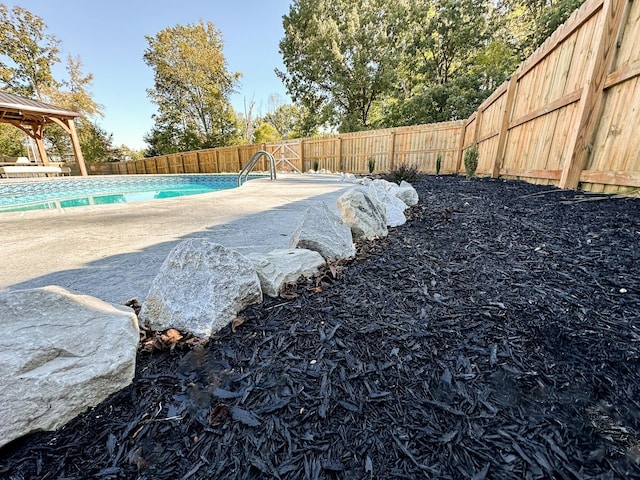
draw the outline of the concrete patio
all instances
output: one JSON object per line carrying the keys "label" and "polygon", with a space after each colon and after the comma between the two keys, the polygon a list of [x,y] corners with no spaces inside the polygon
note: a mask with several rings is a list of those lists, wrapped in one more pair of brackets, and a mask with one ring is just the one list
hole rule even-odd
{"label": "concrete patio", "polygon": [[10,290],[57,285],[115,303],[121,303],[132,298],[144,299],[150,284],[167,254],[177,243],[188,238],[204,238],[235,249],[241,253],[264,252],[288,246],[289,238],[303,217],[307,207],[316,202],[322,201],[337,214],[336,199],[353,185],[341,182],[338,175],[306,175],[280,174],[277,180],[259,179],[249,181],[239,188],[200,195],[135,203],[79,207],[61,210],[33,211],[0,214],[0,229],[2,233],[2,260],[0,264],[0,289]]}

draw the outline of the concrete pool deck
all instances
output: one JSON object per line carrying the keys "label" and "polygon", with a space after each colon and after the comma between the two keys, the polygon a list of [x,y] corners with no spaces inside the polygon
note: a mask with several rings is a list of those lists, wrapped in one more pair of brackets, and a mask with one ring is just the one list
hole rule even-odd
{"label": "concrete pool deck", "polygon": [[118,304],[134,297],[143,302],[152,281],[169,251],[181,241],[190,238],[205,238],[243,253],[267,252],[276,248],[287,248],[290,236],[299,224],[308,206],[321,201],[337,214],[336,199],[353,185],[341,182],[338,175],[279,174],[277,180],[261,179],[250,180],[239,188],[200,195],[124,204],[77,207],[61,210],[31,211],[0,214],[1,249],[0,258],[0,290],[11,290],[56,285]]}

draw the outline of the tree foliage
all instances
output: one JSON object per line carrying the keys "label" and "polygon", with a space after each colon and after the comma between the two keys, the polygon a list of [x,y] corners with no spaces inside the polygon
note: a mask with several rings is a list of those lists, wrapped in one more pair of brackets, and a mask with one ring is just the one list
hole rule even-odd
{"label": "tree foliage", "polygon": [[263,121],[273,126],[276,130],[282,139],[289,139],[313,136],[315,132],[314,126],[309,127],[305,120],[310,116],[306,114],[305,108],[294,104],[286,104],[278,95],[271,95],[269,99],[270,111],[264,115]]}
{"label": "tree foliage", "polygon": [[399,59],[400,35],[399,10],[403,8],[403,3],[386,0],[294,0],[287,15],[283,17],[285,36],[279,44],[287,72],[275,71],[285,84],[292,98],[315,115],[315,123],[336,125],[342,132],[371,128],[370,113],[376,101],[393,87],[396,66]]}
{"label": "tree foliage", "polygon": [[3,156],[15,157],[26,156],[27,152],[25,147],[22,141],[24,137],[23,133],[12,125],[8,124],[0,124],[0,154]]}
{"label": "tree foliage", "polygon": [[[103,117],[104,106],[96,102],[90,89],[93,79],[93,74],[83,74],[81,58],[68,55],[66,70],[69,78],[60,82],[60,88],[46,88],[42,90],[49,103],[83,114],[75,120],[75,124],[84,159],[89,162],[102,162],[112,160],[116,154],[113,144],[113,135],[107,132],[98,125],[97,119]],[[50,146],[51,153],[55,156],[64,159],[72,150],[69,135],[55,125],[48,125],[45,130],[45,134]]]}
{"label": "tree foliage", "polygon": [[[68,79],[55,79],[52,72],[54,65],[60,62],[60,41],[53,35],[46,33],[47,26],[41,18],[21,7],[15,7],[9,11],[4,4],[0,4],[0,87],[12,93],[36,99],[77,112],[81,115],[75,121],[81,147],[85,159],[89,161],[105,161],[113,156],[112,136],[98,126],[96,120],[104,115],[102,111],[104,107],[95,101],[90,90],[94,75],[82,73],[82,63],[79,57],[68,56],[66,70]],[[63,160],[72,155],[72,148],[68,134],[55,124],[45,127],[44,137],[45,143],[51,157]],[[11,126],[2,130],[2,153],[26,153],[23,143],[25,138],[23,133]]]}
{"label": "tree foliage", "polygon": [[402,54],[402,67],[398,73],[398,89],[390,93],[391,102],[382,123],[386,126],[436,122],[466,118],[472,113],[480,102],[490,94],[495,84],[501,83],[508,74],[491,64],[494,59],[486,55],[484,60],[486,65],[480,66],[479,62],[489,42],[490,36],[488,30],[489,2],[485,0],[414,0],[409,6],[405,32],[405,48]]}
{"label": "tree foliage", "polygon": [[3,89],[8,90],[14,93],[43,100],[43,88],[56,88],[60,85],[52,76],[51,66],[60,61],[58,56],[60,41],[52,35],[45,33],[47,27],[43,20],[22,7],[16,6],[9,10],[6,5],[0,3],[0,80]]}
{"label": "tree foliage", "polygon": [[520,61],[524,60],[532,53],[563,23],[568,19],[572,12],[581,6],[587,0],[499,0],[495,8],[496,12],[494,25],[496,30],[511,36],[516,41],[512,42],[513,50],[518,56]]}
{"label": "tree foliage", "polygon": [[164,29],[153,37],[145,36],[149,46],[144,53],[144,62],[154,70],[154,88],[148,90],[148,95],[158,107],[158,112],[154,117],[155,125],[145,139],[150,146],[148,154],[161,154],[179,151],[235,144],[240,142],[236,116],[228,100],[241,74],[228,72],[227,63],[222,51],[223,45],[221,34],[212,23],[200,21],[196,24],[178,25]]}
{"label": "tree foliage", "polygon": [[307,108],[305,123],[337,125],[341,131],[436,122],[466,118],[508,77],[527,56],[585,0],[346,0],[295,0],[283,20],[285,36],[279,43],[286,72],[278,72],[294,101]]}
{"label": "tree foliage", "polygon": [[276,128],[272,124],[265,122],[261,122],[255,130],[254,135],[254,143],[269,143],[276,142],[283,139]]}

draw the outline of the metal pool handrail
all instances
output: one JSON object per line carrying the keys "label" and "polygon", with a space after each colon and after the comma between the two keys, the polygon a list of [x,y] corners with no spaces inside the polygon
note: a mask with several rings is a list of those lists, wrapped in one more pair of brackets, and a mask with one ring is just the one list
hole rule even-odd
{"label": "metal pool handrail", "polygon": [[254,153],[247,164],[243,167],[238,176],[238,186],[241,186],[243,182],[247,180],[248,174],[251,172],[262,156],[266,156],[269,161],[270,167],[270,179],[275,181],[276,177],[276,163],[275,159],[271,153],[261,150]]}

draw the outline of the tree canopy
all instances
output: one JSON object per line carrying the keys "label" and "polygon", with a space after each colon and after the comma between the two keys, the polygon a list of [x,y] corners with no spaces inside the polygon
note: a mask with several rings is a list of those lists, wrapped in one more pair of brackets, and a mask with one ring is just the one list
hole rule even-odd
{"label": "tree canopy", "polygon": [[467,118],[514,70],[519,64],[585,0],[294,0],[283,20],[285,35],[279,44],[286,71],[276,71],[295,102],[307,108],[305,123],[315,125],[336,126],[342,131],[435,122]]}
{"label": "tree canopy", "polygon": [[161,30],[154,37],[146,36],[148,47],[144,53],[144,60],[154,71],[154,88],[148,90],[148,95],[158,107],[158,112],[154,117],[155,125],[145,139],[150,146],[148,154],[152,155],[234,144],[240,141],[236,116],[229,99],[240,77],[240,73],[228,73],[226,60],[223,54],[223,42],[221,34],[211,22],[200,22],[196,24],[178,25]]}
{"label": "tree canopy", "polygon": [[[97,117],[102,117],[103,106],[95,101],[90,89],[93,81],[93,74],[82,74],[82,63],[79,57],[68,56],[66,69],[69,79],[57,79],[53,76],[52,69],[54,65],[60,62],[60,41],[54,36],[47,33],[47,26],[41,18],[25,9],[17,6],[9,10],[4,4],[0,4],[0,88],[9,92],[36,99],[78,112],[82,115],[75,120],[80,143],[86,161],[103,161],[112,158],[114,149],[111,142],[112,136],[99,127],[96,122]],[[53,156],[64,159],[72,153],[69,136],[56,125],[48,125],[44,133],[44,140]],[[24,155],[26,151],[23,144],[24,136],[19,130],[3,124],[0,135],[3,152],[15,156]]]}
{"label": "tree canopy", "polygon": [[278,76],[282,79],[293,99],[316,115],[316,124],[326,123],[338,126],[341,131],[350,131],[371,128],[370,112],[375,102],[393,87],[396,66],[399,60],[401,27],[399,11],[404,8],[403,1],[375,0],[294,0],[287,15],[283,17],[285,36],[279,44],[287,72],[277,71]]}
{"label": "tree canopy", "polygon": [[56,88],[60,85],[54,78],[51,71],[52,65],[60,61],[58,56],[60,41],[52,35],[46,33],[47,26],[41,18],[21,7],[17,6],[10,10],[4,4],[0,4],[0,79],[3,88],[17,94],[29,97],[35,97],[39,100],[44,100],[42,88]]}

